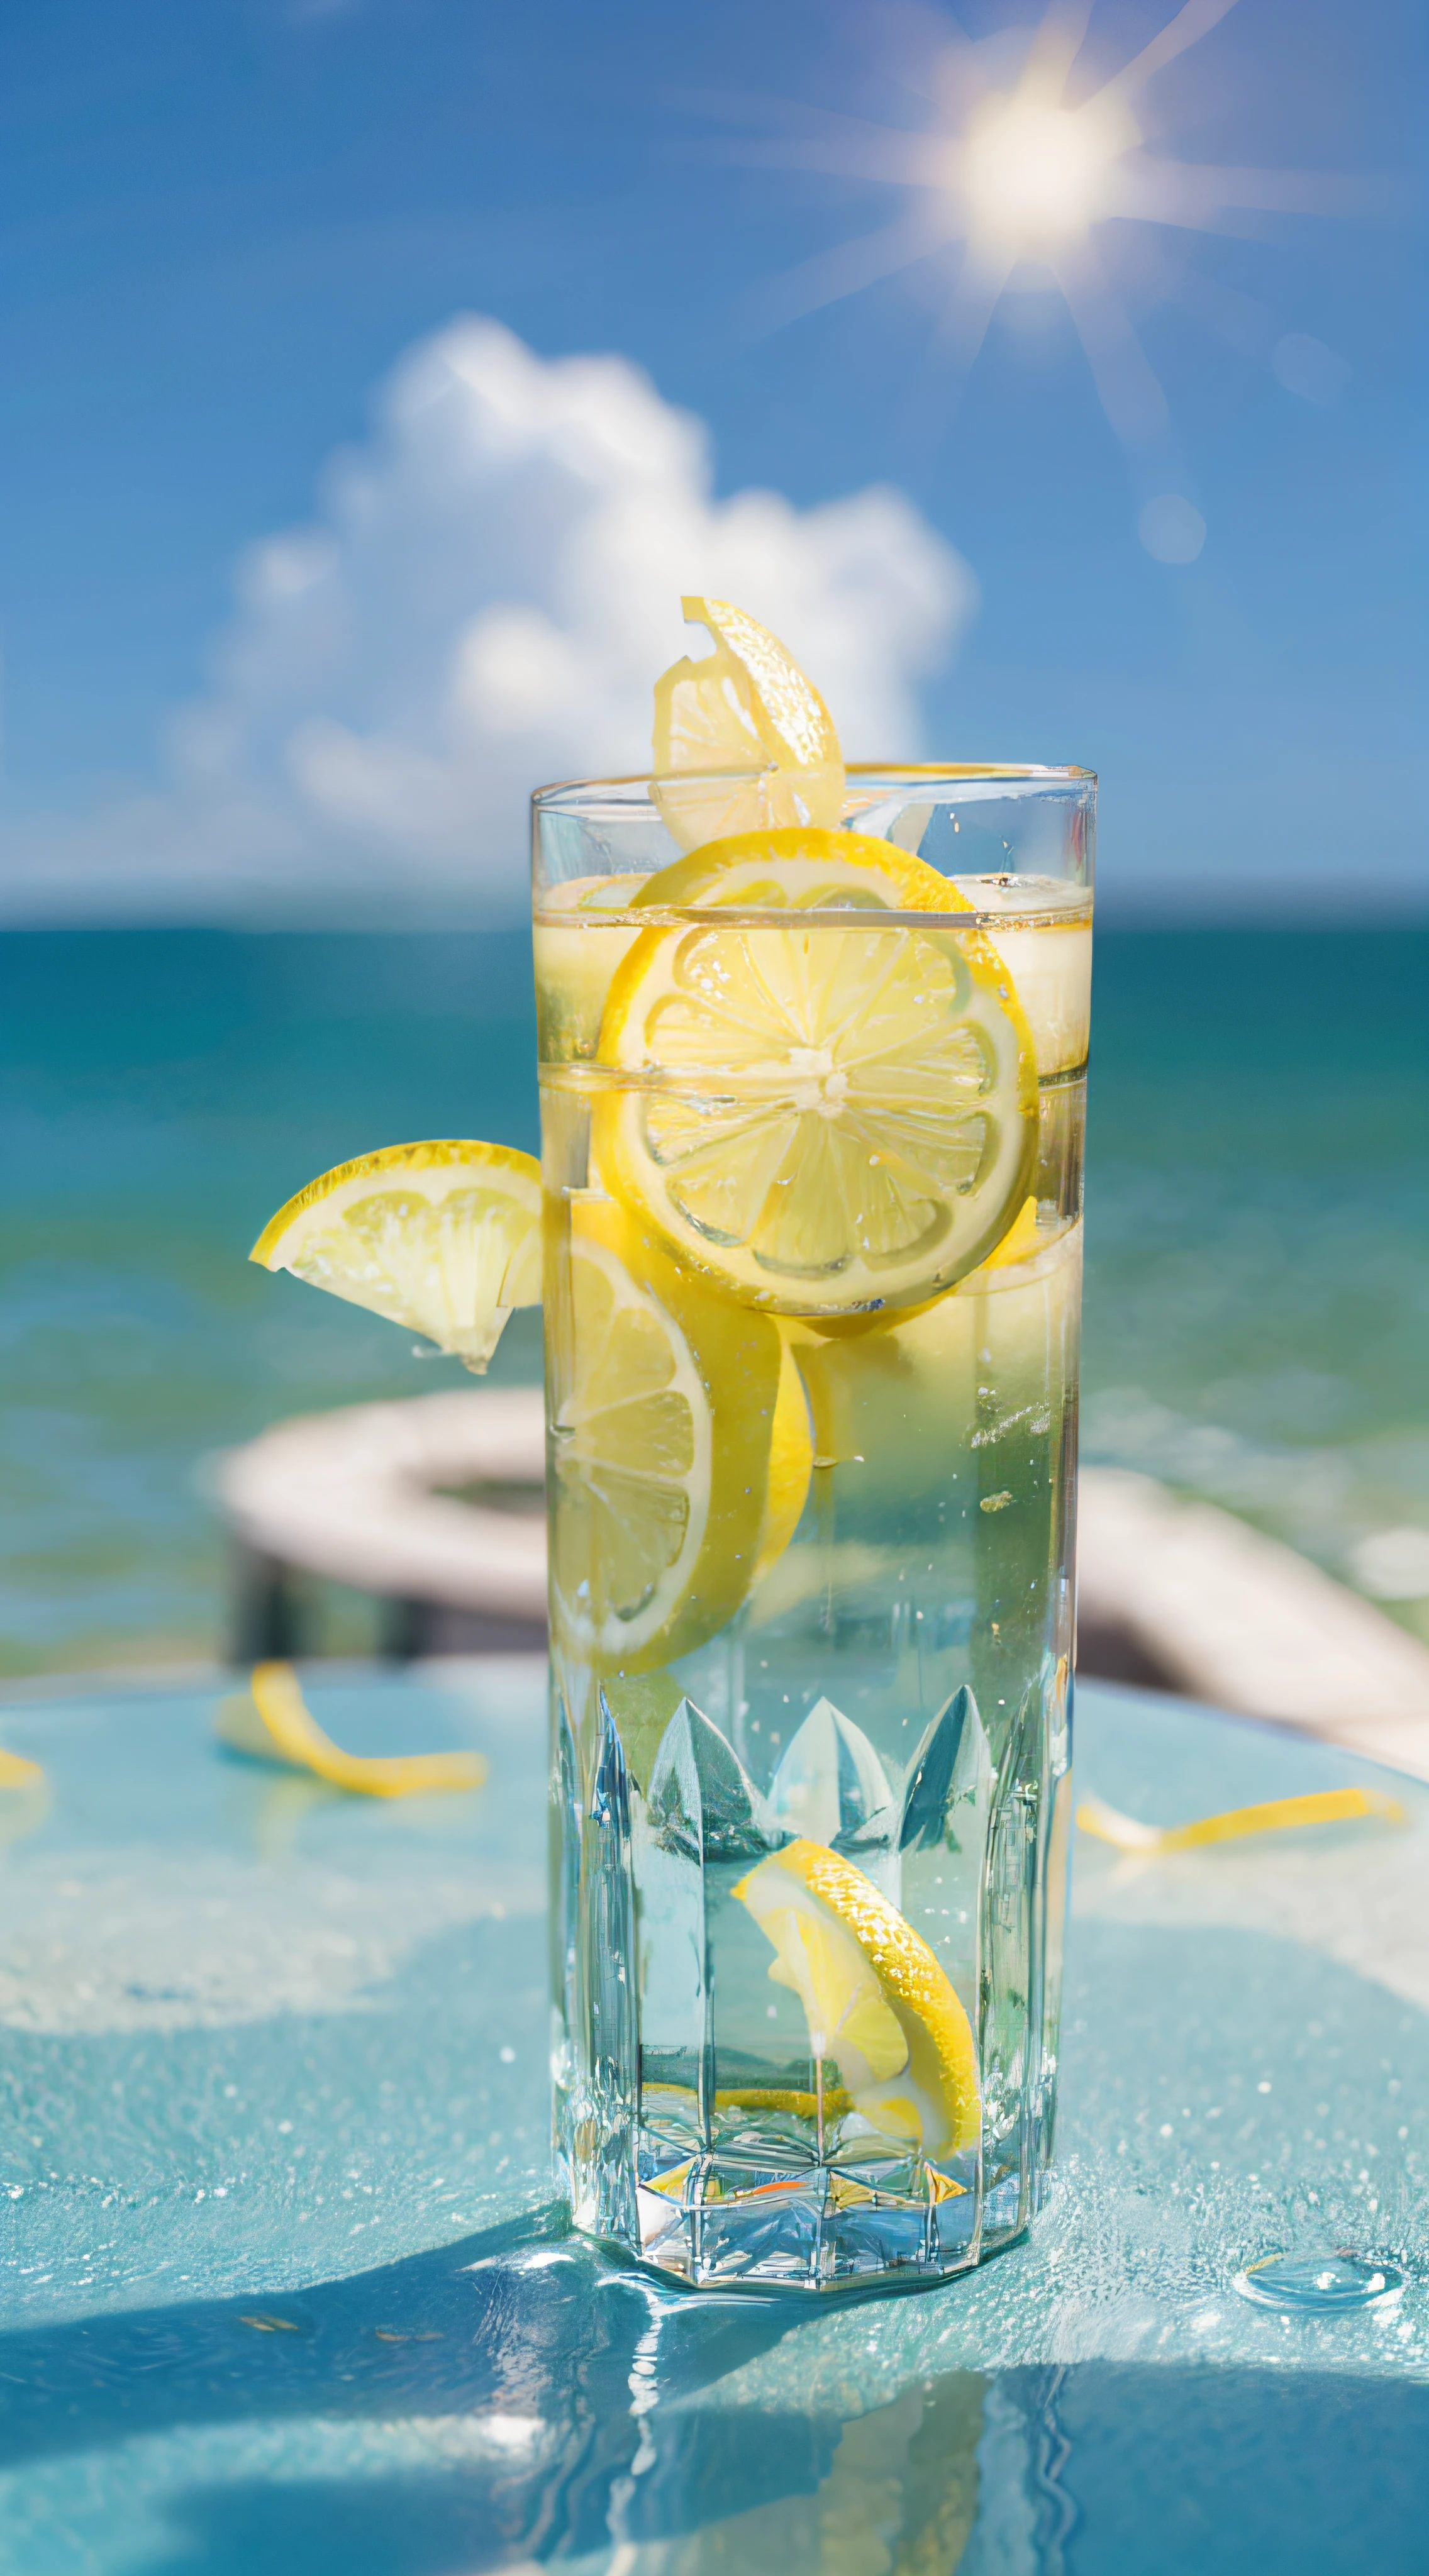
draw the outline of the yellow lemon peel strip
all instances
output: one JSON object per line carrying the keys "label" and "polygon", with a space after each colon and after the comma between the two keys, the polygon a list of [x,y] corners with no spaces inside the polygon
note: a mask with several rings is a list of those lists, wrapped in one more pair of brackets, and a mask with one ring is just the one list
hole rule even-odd
{"label": "yellow lemon peel strip", "polygon": [[312,1717],[291,1666],[268,1661],[254,1666],[249,1697],[226,1702],[215,1725],[219,1738],[233,1749],[307,1773],[345,1791],[379,1797],[395,1797],[414,1793],[470,1790],[482,1784],[489,1766],[481,1754],[462,1750],[419,1755],[366,1757],[349,1754],[336,1745]]}
{"label": "yellow lemon peel strip", "polygon": [[1372,1790],[1348,1788],[1267,1801],[1218,1813],[1178,1827],[1158,1829],[1124,1815],[1097,1797],[1087,1797],[1076,1808],[1078,1828],[1128,1854],[1152,1857],[1276,1831],[1374,1817],[1396,1823],[1406,1822],[1406,1810],[1399,1801]]}
{"label": "yellow lemon peel strip", "polygon": [[34,1787],[44,1782],[45,1776],[42,1766],[33,1760],[5,1750],[0,1750],[0,1791]]}

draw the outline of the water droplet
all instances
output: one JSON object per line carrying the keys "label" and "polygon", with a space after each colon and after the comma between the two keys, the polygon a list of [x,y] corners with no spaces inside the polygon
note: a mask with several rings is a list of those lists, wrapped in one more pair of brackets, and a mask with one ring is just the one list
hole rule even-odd
{"label": "water droplet", "polygon": [[1262,2256],[1244,2266],[1234,2277],[1232,2287],[1249,2302],[1280,2310],[1329,2315],[1364,2309],[1397,2297],[1404,2287],[1405,2274],[1397,2267],[1342,2248],[1326,2252],[1280,2252]]}

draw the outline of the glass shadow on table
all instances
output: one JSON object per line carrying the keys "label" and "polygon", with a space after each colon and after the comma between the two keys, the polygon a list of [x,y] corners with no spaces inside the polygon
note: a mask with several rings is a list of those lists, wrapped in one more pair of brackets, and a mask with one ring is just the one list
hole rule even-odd
{"label": "glass shadow on table", "polygon": [[[1183,2576],[1296,2569],[1296,2576],[1395,2575],[1422,2567],[1421,2505],[1429,2456],[1429,2387],[1339,2372],[1114,2362],[943,2373],[862,2414],[799,2404],[793,2365],[788,2408],[731,2400],[728,2377],[814,2322],[784,2300],[675,2294],[567,2232],[555,2209],[453,2246],[260,2305],[237,2299],[144,2309],[0,2337],[0,2466],[51,2464],[69,2508],[109,2506],[130,2540],[122,2555],[131,2576],[465,2576],[553,2563],[607,2576],[827,2576]],[[92,2562],[67,2511],[37,2517],[27,2576]],[[134,2554],[142,2525],[157,2545]]]}

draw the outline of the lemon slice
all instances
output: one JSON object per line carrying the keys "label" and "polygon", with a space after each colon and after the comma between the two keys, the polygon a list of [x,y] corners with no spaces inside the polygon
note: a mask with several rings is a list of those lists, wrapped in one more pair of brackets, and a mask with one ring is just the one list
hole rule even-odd
{"label": "lemon slice", "polygon": [[952,2154],[975,2143],[981,2126],[975,2045],[966,2013],[940,1962],[914,1929],[857,1865],[825,1846],[800,1837],[756,1865],[732,1890],[746,1906],[777,1953],[769,1977],[799,1994],[815,2061],[833,2060],[855,2109],[881,2130],[912,2140],[926,2155]]}
{"label": "lemon slice", "polygon": [[[959,1298],[978,1294],[991,1280],[991,1275],[1024,1264],[1048,1250],[1059,1238],[1041,1233],[1037,1198],[1030,1195],[1006,1232],[980,1264],[957,1283]],[[854,1339],[916,1322],[943,1302],[938,1296],[911,1307],[807,1319],[809,1336]]]}
{"label": "lemon slice", "polygon": [[274,1272],[282,1269],[428,1338],[477,1373],[485,1370],[512,1308],[539,1303],[541,1295],[541,1174],[536,1159],[515,1150],[471,1140],[439,1140],[389,1147],[344,1164],[314,1180],[276,1213],[249,1256]]}
{"label": "lemon slice", "polygon": [[671,911],[738,908],[749,912],[797,910],[909,911],[958,914],[974,909],[967,896],[939,872],[902,848],[874,836],[804,824],[747,830],[711,842],[654,874],[638,880],[632,908]]}
{"label": "lemon slice", "polygon": [[[705,659],[677,661],[655,684],[654,799],[671,834],[686,851],[720,835],[764,825],[838,822],[842,813],[845,773],[838,737],[823,700],[778,639],[731,602],[686,595],[681,606],[686,621],[706,626],[716,650]],[[720,780],[719,772],[743,773]]]}
{"label": "lemon slice", "polygon": [[[635,1078],[597,1100],[591,1133],[604,1183],[690,1267],[708,1274],[727,1294],[778,1313],[811,1317],[905,1307],[935,1296],[981,1263],[1010,1228],[1027,1195],[1036,1146],[1037,1078],[1032,1038],[1004,967],[979,931],[879,926],[883,911],[957,911],[943,879],[906,854],[856,835],[777,832],[733,864],[701,852],[650,879],[641,908],[698,908],[704,920],[653,927],[635,941],[612,980],[600,1028],[599,1063]],[[721,922],[729,903],[741,903],[766,919]],[[857,901],[838,901],[839,870]],[[829,909],[854,911],[846,928]]]}
{"label": "lemon slice", "polygon": [[713,1298],[673,1264],[609,1200],[571,1194],[569,1294],[556,1296],[548,1322],[552,1377],[552,1610],[559,1642],[604,1672],[639,1673],[669,1662],[714,1635],[737,1611],[754,1578],[781,1367],[779,1333],[767,1319]]}

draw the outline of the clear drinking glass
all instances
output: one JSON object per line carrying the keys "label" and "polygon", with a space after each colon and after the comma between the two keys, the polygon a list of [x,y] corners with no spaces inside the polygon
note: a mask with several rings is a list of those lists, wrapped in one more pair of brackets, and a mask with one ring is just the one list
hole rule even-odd
{"label": "clear drinking glass", "polygon": [[[843,825],[946,879],[946,908],[906,909],[837,882],[796,915],[758,898],[642,901],[646,880],[681,856],[655,780],[559,784],[534,797],[535,933],[542,1090],[551,1575],[555,2148],[579,2226],[687,2283],[822,2289],[938,2280],[1010,2242],[1037,2208],[1052,2147],[1068,1821],[1080,1223],[1096,779],[1081,769],[851,769]],[[852,1258],[832,1214],[862,1188],[890,1190]],[[907,1155],[936,1178],[910,1195]]]}

